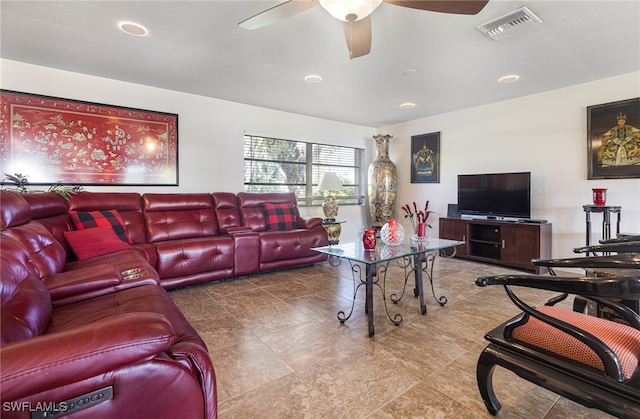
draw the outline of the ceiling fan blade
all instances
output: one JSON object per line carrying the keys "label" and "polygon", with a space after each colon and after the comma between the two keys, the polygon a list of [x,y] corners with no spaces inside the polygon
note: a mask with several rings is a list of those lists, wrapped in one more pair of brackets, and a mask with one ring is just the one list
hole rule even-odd
{"label": "ceiling fan blade", "polygon": [[481,11],[489,1],[487,0],[413,0],[382,0],[386,3],[414,9],[446,13],[457,14],[475,15]]}
{"label": "ceiling fan blade", "polygon": [[242,28],[251,30],[260,28],[295,15],[318,5],[317,0],[289,0],[285,2],[268,9],[249,18],[237,24]]}
{"label": "ceiling fan blade", "polygon": [[371,49],[371,18],[368,16],[358,21],[350,22],[345,22],[343,23],[345,37],[349,52],[350,59],[355,58],[369,54]]}

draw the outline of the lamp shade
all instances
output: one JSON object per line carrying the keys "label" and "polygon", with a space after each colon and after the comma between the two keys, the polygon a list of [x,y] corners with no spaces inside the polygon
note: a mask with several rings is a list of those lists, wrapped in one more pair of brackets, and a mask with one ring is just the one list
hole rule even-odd
{"label": "lamp shade", "polygon": [[343,186],[338,178],[336,173],[332,172],[325,172],[318,186],[318,190],[322,191],[341,190],[343,189]]}
{"label": "lamp shade", "polygon": [[[344,21],[355,21],[363,19],[373,12],[382,2],[382,0],[319,0],[321,6],[337,19]],[[353,16],[348,18],[351,14]],[[352,17],[356,17],[353,20]]]}

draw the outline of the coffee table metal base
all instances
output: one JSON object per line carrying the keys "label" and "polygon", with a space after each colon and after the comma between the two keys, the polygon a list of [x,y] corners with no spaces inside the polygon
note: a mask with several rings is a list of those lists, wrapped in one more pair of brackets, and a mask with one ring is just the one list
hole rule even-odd
{"label": "coffee table metal base", "polygon": [[436,297],[433,280],[433,274],[434,262],[439,253],[435,252],[432,253],[422,253],[416,254],[411,257],[403,258],[401,267],[405,268],[405,276],[403,288],[400,295],[393,293],[389,296],[392,302],[397,303],[402,299],[405,293],[408,280],[412,273],[414,277],[414,297],[418,298],[422,315],[427,315],[427,309],[424,298],[423,274],[428,277],[433,297],[440,306],[446,305],[448,301],[445,296]]}
{"label": "coffee table metal base", "polygon": [[[373,317],[373,289],[376,285],[381,291],[386,315],[393,324],[399,326],[403,320],[401,313],[391,314],[387,305],[386,290],[386,275],[391,261],[375,264],[366,264],[364,279],[361,265],[349,260],[354,284],[354,288],[352,305],[348,313],[342,310],[337,313],[337,317],[340,323],[344,323],[352,316],[358,291],[364,284],[366,293],[365,306],[365,311],[367,315],[369,336],[374,337],[375,331]],[[433,297],[440,306],[446,305],[448,301],[445,296],[436,297],[433,281],[433,273],[434,261],[438,254],[436,251],[432,253],[421,253],[395,260],[399,266],[405,270],[404,283],[400,295],[394,292],[389,295],[389,299],[395,304],[399,303],[405,295],[408,280],[412,273],[414,277],[414,297],[418,298],[422,316],[427,314],[427,309],[424,299],[423,274],[428,277]]]}
{"label": "coffee table metal base", "polygon": [[339,321],[344,324],[353,314],[358,290],[364,285],[365,289],[365,312],[367,316],[369,337],[375,336],[373,305],[374,285],[381,290],[386,315],[391,322],[396,325],[402,324],[403,319],[400,313],[390,314],[387,302],[387,275],[390,262],[395,261],[405,272],[401,293],[392,293],[388,296],[393,303],[399,303],[405,294],[409,277],[413,272],[414,280],[414,296],[419,299],[420,309],[423,316],[428,312],[424,299],[424,292],[423,279],[424,275],[428,276],[433,297],[440,306],[444,306],[447,302],[447,298],[443,296],[437,297],[434,289],[433,278],[434,261],[443,249],[453,248],[465,242],[435,238],[416,245],[409,243],[403,243],[395,246],[379,245],[374,249],[364,249],[363,242],[355,242],[312,248],[312,250],[337,258],[348,260],[351,268],[354,287],[351,308],[347,311],[339,311],[337,315]]}
{"label": "coffee table metal base", "polygon": [[365,312],[368,317],[368,322],[369,336],[372,337],[375,333],[373,321],[373,289],[375,285],[381,290],[386,314],[390,321],[397,326],[401,324],[403,320],[401,315],[397,313],[392,316],[389,312],[386,300],[386,275],[389,262],[381,264],[367,264],[365,270],[365,279],[362,278],[362,266],[349,260],[351,268],[354,285],[354,291],[352,305],[347,315],[344,311],[339,311],[337,315],[338,320],[343,323],[349,319],[353,313],[357,293],[361,286],[365,286],[366,299],[365,300]]}

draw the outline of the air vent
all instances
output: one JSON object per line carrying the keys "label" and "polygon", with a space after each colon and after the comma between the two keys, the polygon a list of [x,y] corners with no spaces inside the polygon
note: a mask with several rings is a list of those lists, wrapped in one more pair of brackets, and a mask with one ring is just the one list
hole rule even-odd
{"label": "air vent", "polygon": [[495,40],[500,39],[506,36],[526,28],[540,24],[543,21],[539,18],[525,6],[506,14],[491,21],[476,27],[480,31],[489,37]]}

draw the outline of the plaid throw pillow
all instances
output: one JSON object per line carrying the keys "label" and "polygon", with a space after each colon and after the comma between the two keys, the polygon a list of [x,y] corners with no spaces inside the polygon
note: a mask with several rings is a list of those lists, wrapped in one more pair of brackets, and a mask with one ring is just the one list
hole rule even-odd
{"label": "plaid throw pillow", "polygon": [[296,229],[297,223],[294,207],[290,204],[276,204],[264,203],[266,223],[268,230],[276,230],[283,231]]}
{"label": "plaid throw pillow", "polygon": [[69,211],[69,214],[74,225],[77,231],[78,230],[100,227],[111,227],[120,239],[126,243],[133,244],[128,237],[124,220],[116,210],[102,210],[98,211],[91,211],[87,212],[77,211]]}

